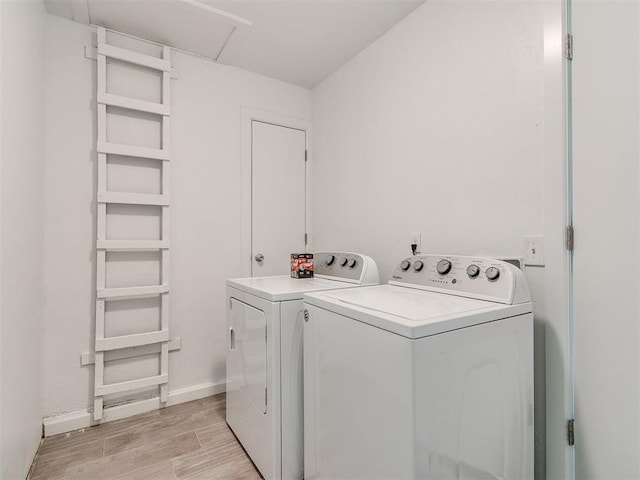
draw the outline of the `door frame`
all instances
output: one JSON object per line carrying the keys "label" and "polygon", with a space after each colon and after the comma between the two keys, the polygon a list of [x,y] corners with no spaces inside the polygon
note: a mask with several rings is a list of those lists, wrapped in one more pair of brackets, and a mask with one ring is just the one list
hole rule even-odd
{"label": "door frame", "polygon": [[241,113],[241,191],[241,270],[243,278],[251,276],[252,262],[251,240],[252,236],[252,217],[251,213],[252,197],[252,122],[257,121],[287,128],[291,128],[305,131],[307,156],[307,160],[305,172],[305,228],[308,235],[307,250],[311,250],[311,233],[310,228],[311,222],[310,199],[310,174],[312,162],[311,147],[311,124],[310,120],[249,107],[241,106]]}
{"label": "door frame", "polygon": [[574,448],[567,443],[567,421],[573,417],[573,365],[572,342],[571,267],[572,254],[566,249],[566,227],[572,223],[570,184],[571,180],[568,72],[571,63],[565,58],[564,40],[569,29],[568,20],[568,0],[553,0],[544,5],[544,150],[545,188],[544,192],[545,234],[545,266],[543,270],[544,286],[544,316],[540,318],[536,337],[544,346],[542,353],[539,344],[535,350],[545,359],[535,367],[542,367],[545,372],[544,412],[545,420],[545,454],[544,464],[547,479],[575,479],[573,460]]}

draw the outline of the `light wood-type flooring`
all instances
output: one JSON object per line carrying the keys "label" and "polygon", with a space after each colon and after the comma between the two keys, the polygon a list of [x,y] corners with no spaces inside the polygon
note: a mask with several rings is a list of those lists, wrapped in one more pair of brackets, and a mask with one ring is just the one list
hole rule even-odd
{"label": "light wood-type flooring", "polygon": [[45,438],[42,442],[31,468],[29,480],[180,480],[186,479],[245,480],[259,480],[261,477],[225,422],[225,394],[210,397],[103,424],[77,431]]}

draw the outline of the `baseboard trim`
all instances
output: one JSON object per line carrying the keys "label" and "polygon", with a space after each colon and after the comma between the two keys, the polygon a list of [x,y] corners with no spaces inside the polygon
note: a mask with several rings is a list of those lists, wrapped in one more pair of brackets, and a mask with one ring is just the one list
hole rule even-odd
{"label": "baseboard trim", "polygon": [[[46,437],[81,429],[102,423],[112,421],[155,410],[161,407],[159,396],[152,398],[107,408],[103,412],[103,418],[101,422],[94,422],[92,418],[92,411],[88,409],[43,418],[43,430]],[[207,383],[176,390],[169,392],[166,406],[171,406],[225,392],[226,388],[226,381]]]}

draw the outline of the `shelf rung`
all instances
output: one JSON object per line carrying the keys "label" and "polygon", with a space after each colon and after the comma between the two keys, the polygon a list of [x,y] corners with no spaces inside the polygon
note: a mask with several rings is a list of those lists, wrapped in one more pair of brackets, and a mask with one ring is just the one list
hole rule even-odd
{"label": "shelf rung", "polygon": [[100,43],[98,45],[98,55],[103,55],[107,57],[142,66],[152,69],[162,71],[171,72],[171,68],[170,61],[131,51],[114,46]]}
{"label": "shelf rung", "polygon": [[169,161],[170,159],[170,152],[165,150],[143,147],[110,143],[111,142],[103,142],[97,141],[97,152],[101,153],[128,156]]}
{"label": "shelf rung", "polygon": [[96,338],[95,345],[95,351],[107,351],[146,345],[150,345],[169,341],[169,330],[162,330],[159,331],[105,338]]}
{"label": "shelf rung", "polygon": [[129,204],[137,205],[160,206],[169,206],[169,195],[142,194],[122,192],[98,192],[97,197],[98,203],[106,203]]}
{"label": "shelf rung", "polygon": [[123,382],[98,386],[95,387],[94,396],[100,396],[130,391],[167,383],[168,381],[168,375],[161,375]]}
{"label": "shelf rung", "polygon": [[130,287],[108,288],[102,289],[97,291],[97,299],[114,299],[141,296],[157,295],[169,292],[169,285],[156,285],[154,286]]}
{"label": "shelf rung", "polygon": [[160,250],[169,248],[169,241],[157,240],[97,240],[97,249],[103,249],[108,251],[119,250],[129,250],[133,251],[138,250]]}
{"label": "shelf rung", "polygon": [[[108,357],[106,353],[103,354],[104,361],[110,361],[134,358],[142,356],[157,354],[161,354],[161,349],[162,343],[137,347],[134,349],[126,349],[109,352]],[[81,354],[81,366],[91,365],[95,363],[96,352],[85,352]],[[168,347],[170,352],[176,351],[181,349],[181,338],[176,338],[167,342]]]}
{"label": "shelf rung", "polygon": [[158,103],[150,102],[102,92],[98,92],[97,99],[98,104],[102,104],[139,111],[161,115],[168,116],[170,115],[170,106]]}

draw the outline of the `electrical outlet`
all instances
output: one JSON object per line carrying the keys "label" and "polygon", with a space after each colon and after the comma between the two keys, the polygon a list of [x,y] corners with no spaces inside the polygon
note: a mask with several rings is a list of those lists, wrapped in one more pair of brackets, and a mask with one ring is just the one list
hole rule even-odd
{"label": "electrical outlet", "polygon": [[524,236],[524,264],[530,266],[544,266],[544,236],[539,235],[535,236]]}
{"label": "electrical outlet", "polygon": [[421,253],[421,233],[417,232],[411,232],[409,236],[409,248],[411,248],[411,245],[415,244],[416,246],[416,254]]}

